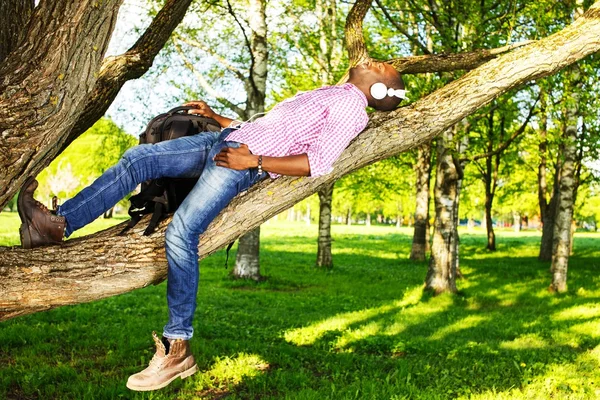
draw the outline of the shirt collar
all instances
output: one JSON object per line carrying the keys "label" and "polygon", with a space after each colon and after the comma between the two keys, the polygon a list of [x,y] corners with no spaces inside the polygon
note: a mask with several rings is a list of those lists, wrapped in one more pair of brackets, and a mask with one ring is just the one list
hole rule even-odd
{"label": "shirt collar", "polygon": [[360,97],[364,105],[364,107],[367,107],[368,103],[368,101],[364,93],[357,87],[354,84],[350,83],[344,83],[341,87],[354,93]]}

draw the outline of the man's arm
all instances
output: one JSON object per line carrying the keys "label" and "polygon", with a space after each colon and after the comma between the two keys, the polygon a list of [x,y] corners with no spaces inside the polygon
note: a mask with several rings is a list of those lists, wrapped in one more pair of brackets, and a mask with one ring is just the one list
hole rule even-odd
{"label": "man's arm", "polygon": [[208,106],[206,102],[199,100],[201,101],[191,101],[184,104],[184,106],[192,106],[197,108],[188,111],[188,113],[193,114],[200,115],[208,118],[212,118],[216,120],[220,125],[223,128],[229,127],[235,120],[222,116],[216,113]]}
{"label": "man's arm", "polygon": [[[304,154],[279,157],[274,157],[262,156],[262,170],[282,175],[297,176],[310,176],[310,168],[307,155]],[[239,170],[257,167],[259,156],[252,154],[249,150],[247,145],[243,144],[238,148],[224,148],[214,158],[218,166]]]}

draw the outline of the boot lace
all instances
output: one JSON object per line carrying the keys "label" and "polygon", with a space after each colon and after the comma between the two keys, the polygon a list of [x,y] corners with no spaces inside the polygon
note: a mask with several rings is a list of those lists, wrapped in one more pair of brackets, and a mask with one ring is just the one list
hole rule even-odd
{"label": "boot lace", "polygon": [[163,364],[166,359],[166,356],[162,357],[157,354],[159,353],[155,353],[149,363],[149,367],[151,367],[158,373]]}
{"label": "boot lace", "polygon": [[35,201],[35,205],[39,208],[46,213],[50,212],[49,211],[49,209],[42,203],[36,200],[33,201]]}

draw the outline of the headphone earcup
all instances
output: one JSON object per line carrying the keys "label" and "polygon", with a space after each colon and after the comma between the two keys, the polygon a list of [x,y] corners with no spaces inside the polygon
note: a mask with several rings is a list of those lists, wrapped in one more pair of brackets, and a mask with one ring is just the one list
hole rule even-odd
{"label": "headphone earcup", "polygon": [[387,96],[387,86],[383,83],[380,82],[373,84],[370,89],[370,93],[373,98],[377,100],[381,100]]}

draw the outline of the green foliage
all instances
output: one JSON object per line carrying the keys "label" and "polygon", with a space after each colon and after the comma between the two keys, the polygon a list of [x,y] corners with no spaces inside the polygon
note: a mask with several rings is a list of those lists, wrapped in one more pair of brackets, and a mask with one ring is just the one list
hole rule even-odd
{"label": "green foliage", "polygon": [[36,196],[40,201],[49,202],[53,195],[64,201],[71,197],[88,185],[106,170],[118,162],[123,153],[129,148],[137,143],[137,139],[125,132],[108,119],[102,118],[87,131],[78,138],[53,161],[38,177],[39,185]]}
{"label": "green foliage", "polygon": [[[525,399],[529,398],[592,399],[600,397],[600,309],[596,301],[600,294],[600,251],[598,234],[576,234],[574,256],[570,259],[569,280],[573,291],[557,297],[547,292],[547,265],[536,261],[539,234],[498,232],[498,253],[484,252],[484,232],[461,232],[461,269],[466,279],[459,281],[460,295],[432,297],[421,292],[426,265],[409,261],[411,229],[333,225],[335,269],[323,271],[313,268],[316,245],[316,230],[301,223],[289,224],[273,221],[262,227],[261,271],[269,278],[261,283],[231,280],[223,265],[223,250],[203,261],[192,345],[201,372],[183,381],[177,380],[167,388],[151,393],[134,393],[125,388],[127,377],[145,367],[154,352],[150,332],[161,329],[167,318],[165,283],[103,300],[18,318],[0,324],[0,398],[87,399],[215,399],[225,395],[232,399]],[[0,229],[11,224],[12,237],[0,236],[3,245],[18,242],[18,216],[5,212],[0,215]]]}

